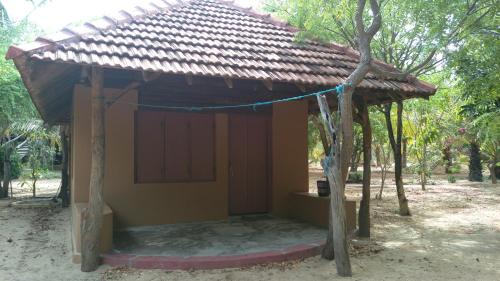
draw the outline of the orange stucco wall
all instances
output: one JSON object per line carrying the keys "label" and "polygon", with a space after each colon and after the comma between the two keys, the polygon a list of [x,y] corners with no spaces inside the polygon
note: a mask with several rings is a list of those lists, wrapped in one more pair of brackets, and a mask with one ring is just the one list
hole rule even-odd
{"label": "orange stucco wall", "polygon": [[[113,222],[115,227],[173,223],[195,221],[224,219],[228,217],[228,115],[221,113],[216,114],[216,182],[138,184],[134,184],[134,113],[136,107],[125,102],[137,103],[137,93],[131,92],[120,98],[121,103],[115,103],[106,110],[106,154],[104,198],[113,213]],[[273,105],[272,130],[272,170],[271,213],[278,216],[289,217],[288,205],[290,192],[306,192],[308,187],[307,150],[307,104],[303,102],[292,102]],[[88,191],[90,171],[90,91],[88,87],[77,85],[74,90],[72,132],[72,202],[83,203],[88,201]],[[118,91],[106,88],[104,93],[108,96],[116,95]]]}
{"label": "orange stucco wall", "polygon": [[[134,184],[134,116],[135,106],[122,103],[115,103],[106,110],[106,154],[104,199],[113,211],[115,227],[184,222],[191,221],[223,219],[227,217],[227,181],[228,177],[227,172],[227,116],[223,114],[216,114],[216,182],[178,183]],[[74,96],[73,141],[73,202],[88,202],[88,195],[90,160],[90,104],[89,89],[82,86],[76,86]],[[137,94],[133,92],[121,97],[120,102],[137,102]],[[116,91],[105,89],[105,95],[112,96]]]}
{"label": "orange stucco wall", "polygon": [[308,192],[308,174],[307,119],[308,109],[306,101],[282,103],[273,105],[272,128],[272,168],[273,172],[272,185],[272,214],[283,217],[289,217],[289,200],[291,192]]}

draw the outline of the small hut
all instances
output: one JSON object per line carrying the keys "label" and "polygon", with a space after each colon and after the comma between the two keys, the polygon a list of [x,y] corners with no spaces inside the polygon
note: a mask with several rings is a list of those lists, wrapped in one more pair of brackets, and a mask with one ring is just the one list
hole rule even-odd
{"label": "small hut", "polygon": [[[77,27],[67,27],[57,33],[37,38],[33,43],[10,47],[6,58],[13,59],[40,115],[48,124],[65,124],[70,126],[70,176],[74,256],[77,261],[80,250],[80,223],[82,211],[88,204],[91,167],[91,89],[100,81],[105,102],[104,223],[100,248],[104,253],[112,249],[113,229],[135,226],[225,220],[234,215],[264,213],[283,218],[294,218],[321,225],[328,222],[328,201],[308,193],[308,114],[319,111],[314,97],[262,106],[234,106],[287,98],[332,88],[342,83],[355,68],[359,58],[354,50],[335,44],[324,44],[312,41],[295,42],[297,30],[270,17],[228,2],[213,0],[177,1],[159,1],[104,17]],[[435,92],[434,87],[421,81],[382,80],[369,73],[356,90],[353,99],[371,105],[418,97],[427,98]],[[355,228],[355,202],[346,202],[348,229]],[[336,106],[336,96],[327,94],[331,106]],[[389,70],[396,71],[393,66],[378,63]]]}

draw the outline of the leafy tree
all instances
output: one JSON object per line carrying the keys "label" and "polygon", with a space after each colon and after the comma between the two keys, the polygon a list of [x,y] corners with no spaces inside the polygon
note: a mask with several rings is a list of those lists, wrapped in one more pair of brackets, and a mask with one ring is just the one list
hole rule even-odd
{"label": "leafy tree", "polygon": [[29,174],[23,177],[23,184],[32,187],[33,197],[36,197],[36,184],[39,179],[41,179],[46,172],[51,167],[54,158],[56,145],[60,145],[59,134],[57,128],[45,126],[40,120],[33,120],[26,126],[31,128],[28,130],[26,141],[29,148],[29,153],[27,165],[29,169]]}
{"label": "leafy tree", "polygon": [[[416,161],[415,165],[412,168],[416,171],[419,176],[422,190],[426,189],[427,178],[430,178],[431,172],[441,159],[439,155],[440,150],[436,142],[439,137],[439,130],[437,125],[442,117],[446,112],[444,111],[436,111],[431,101],[425,104],[420,101],[410,101],[404,115],[406,122],[404,127],[408,136],[410,136],[409,140],[410,150]],[[431,153],[432,150],[438,153]],[[438,116],[433,115],[438,112]]]}
{"label": "leafy tree", "polygon": [[475,30],[471,31],[469,35],[459,47],[458,51],[451,56],[451,65],[458,80],[458,86],[463,102],[461,113],[466,120],[464,130],[470,144],[470,163],[469,167],[470,173],[469,180],[482,181],[480,155],[480,148],[488,150],[484,155],[488,158],[490,173],[492,173],[492,180],[496,180],[494,176],[494,170],[498,162],[498,139],[500,139],[500,91],[498,84],[500,77],[500,47],[497,41],[500,35],[497,31],[498,23],[498,6],[493,14],[497,17],[486,17],[481,20]]}
{"label": "leafy tree", "polygon": [[[431,72],[436,66],[444,62],[451,47],[461,43],[467,32],[486,16],[491,15],[496,6],[496,1],[464,0],[455,1],[441,0],[427,1],[387,0],[381,2],[380,12],[384,22],[379,32],[374,36],[371,48],[375,57],[391,64],[404,71],[401,78],[411,74],[416,76]],[[312,38],[324,41],[334,41],[348,45],[356,49],[360,48],[360,41],[356,40],[356,28],[355,15],[357,7],[355,1],[341,0],[324,1],[320,0],[268,0],[267,9],[286,19],[293,25],[303,29],[298,40]],[[403,101],[397,101],[396,136],[394,136],[391,120],[392,104],[387,105],[384,111],[386,115],[387,127],[395,160],[396,183],[400,208],[400,214],[406,215],[410,214],[404,190],[402,176],[402,162],[401,141],[402,121]],[[371,70],[376,74],[383,76],[389,74]]]}
{"label": "leafy tree", "polygon": [[[19,124],[38,116],[27,91],[12,61],[2,60],[0,62],[0,148],[3,152],[3,183],[0,187],[0,198],[8,196],[8,189],[11,178],[11,158],[18,145],[19,137],[23,132],[17,131],[15,124]],[[20,41],[28,40],[31,34],[28,30],[33,30],[25,19],[17,23],[12,23],[3,5],[0,4],[0,53],[5,54],[9,46]]]}

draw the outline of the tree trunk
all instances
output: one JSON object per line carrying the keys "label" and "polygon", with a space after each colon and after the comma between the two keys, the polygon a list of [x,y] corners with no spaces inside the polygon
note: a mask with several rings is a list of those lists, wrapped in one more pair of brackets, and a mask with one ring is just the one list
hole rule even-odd
{"label": "tree trunk", "polygon": [[321,257],[327,260],[334,260],[335,253],[334,253],[333,232],[333,227],[332,212],[330,209],[329,214],[328,231],[325,245],[322,250],[321,255]]}
{"label": "tree trunk", "polygon": [[62,201],[62,207],[69,207],[69,143],[68,138],[69,126],[63,124],[60,128],[61,147],[62,153],[62,158],[61,181],[61,188],[60,192],[58,196]]}
{"label": "tree trunk", "polygon": [[386,176],[387,172],[387,163],[390,156],[390,152],[389,150],[386,157],[386,155],[383,146],[380,146],[382,155],[383,163],[381,169],[381,184],[378,195],[376,195],[376,199],[377,199],[381,200],[385,183]]}
{"label": "tree trunk", "polygon": [[493,164],[490,168],[490,172],[492,184],[497,184],[497,178],[495,172],[495,167]]}
{"label": "tree trunk", "polygon": [[402,129],[402,115],[403,105],[402,101],[397,101],[397,134],[395,139],[392,125],[391,116],[391,112],[392,104],[387,104],[385,107],[385,116],[389,138],[394,157],[395,165],[395,177],[396,185],[399,207],[399,211],[400,215],[405,216],[409,216],[410,212],[407,197],[406,199],[404,188],[402,176],[402,155],[401,151]]}
{"label": "tree trunk", "polygon": [[402,168],[407,168],[407,138],[405,137],[403,137],[402,142],[403,147],[402,150]]}
{"label": "tree trunk", "polygon": [[[334,260],[333,231],[332,215],[329,210],[328,232],[325,246],[323,248],[321,254],[322,258],[329,260]],[[325,131],[325,127],[324,127],[319,119],[316,115],[312,115],[312,120],[314,124],[320,132],[320,136],[325,156],[329,154],[330,148],[329,142],[332,141],[328,137]]]}
{"label": "tree trunk", "polygon": [[[329,107],[325,95],[317,95],[317,99],[322,115],[322,119],[324,124],[327,128],[330,135],[333,136],[331,148],[327,156],[322,162],[323,169],[329,181],[331,190],[330,201],[330,205],[331,221],[335,222],[333,225],[333,239],[335,259],[337,273],[341,276],[352,276],[347,240],[347,233],[345,211],[345,200],[344,191],[349,165],[349,159],[352,155],[353,135],[352,98],[355,89],[362,81],[368,72],[373,68],[370,45],[373,38],[380,28],[382,19],[381,16],[379,3],[375,0],[370,1],[370,8],[373,16],[371,24],[367,30],[365,30],[363,15],[365,10],[366,0],[358,0],[358,3],[355,15],[356,39],[360,56],[359,62],[356,68],[348,77],[345,84],[341,85],[338,97],[340,112],[340,124],[335,127],[335,122],[331,119]],[[339,132],[334,132],[336,128]]]}
{"label": "tree trunk", "polygon": [[359,229],[358,235],[362,237],[370,237],[370,192],[371,170],[371,149],[372,135],[369,117],[368,107],[364,101],[359,107],[361,114],[361,122],[363,134],[363,177],[362,198],[360,204],[359,215],[358,219]]}
{"label": "tree trunk", "polygon": [[9,187],[11,180],[11,155],[13,152],[13,148],[11,144],[6,144],[4,148],[3,170],[3,186],[0,190],[0,198],[7,198],[9,195]]}
{"label": "tree trunk", "polygon": [[381,167],[381,156],[380,145],[375,145],[375,151],[376,163],[377,167]]}
{"label": "tree trunk", "polygon": [[474,141],[470,143],[470,149],[469,170],[469,175],[468,177],[469,181],[478,182],[483,182],[482,167],[480,156],[480,151],[479,144]]}
{"label": "tree trunk", "polygon": [[[349,140],[345,141],[346,134],[352,137],[352,88],[348,91],[344,92],[342,97],[339,101],[341,105],[341,119],[339,127],[338,125],[339,132],[335,132],[335,128],[325,96],[317,96],[318,103],[322,114],[323,122],[332,138],[333,143],[330,147],[330,151],[321,163],[324,171],[329,181],[331,193],[330,198],[330,212],[329,216],[330,220],[331,230],[328,235],[327,240],[331,239],[332,244],[327,244],[328,249],[324,250],[322,254],[327,253],[333,246],[333,250],[338,274],[342,276],[351,276],[352,274],[347,243],[347,234],[345,210],[345,204],[344,187],[347,174],[343,176],[343,168],[347,170],[348,166],[348,158],[344,156],[350,156],[352,152],[348,150],[352,147],[352,140],[349,146]],[[337,138],[342,136],[342,146]],[[349,122],[351,127],[349,132]]]}
{"label": "tree trunk", "polygon": [[489,167],[490,175],[492,183],[492,184],[496,184],[497,182],[497,172],[496,174],[497,169],[495,168],[497,168],[496,164],[498,160],[497,161],[497,157],[494,157],[490,162]]}
{"label": "tree trunk", "polygon": [[446,144],[442,151],[443,155],[443,160],[445,163],[445,173],[448,174],[452,173],[451,169],[453,165],[451,151],[451,145]]}
{"label": "tree trunk", "polygon": [[36,198],[36,186],[37,178],[34,171],[32,173],[33,182],[32,191],[33,198]]}
{"label": "tree trunk", "polygon": [[362,150],[356,147],[353,152],[351,160],[351,167],[350,171],[353,172],[357,172],[361,156]]}
{"label": "tree trunk", "polygon": [[424,192],[426,190],[426,186],[427,172],[426,174],[427,166],[427,148],[426,150],[427,145],[425,143],[423,146],[421,166],[421,187]]}
{"label": "tree trunk", "polygon": [[426,189],[426,179],[425,174],[422,170],[420,174],[421,187],[422,191],[425,191]]}
{"label": "tree trunk", "polygon": [[92,67],[91,88],[92,105],[91,120],[92,124],[91,133],[92,142],[89,199],[88,208],[85,209],[82,218],[82,243],[81,247],[82,251],[81,271],[86,272],[94,271],[98,268],[100,261],[100,241],[103,219],[103,193],[105,161],[105,108],[104,97],[102,89],[103,83],[102,72],[102,68]]}

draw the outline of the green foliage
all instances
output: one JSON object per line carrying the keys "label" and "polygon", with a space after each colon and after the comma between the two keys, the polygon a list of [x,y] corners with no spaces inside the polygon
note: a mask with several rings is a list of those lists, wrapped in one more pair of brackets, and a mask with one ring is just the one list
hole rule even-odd
{"label": "green foliage", "polygon": [[[0,59],[0,136],[5,135],[10,125],[14,122],[32,118],[38,116],[26,89],[16,68],[11,60]],[[27,23],[23,22],[18,24],[7,23],[0,25],[0,53],[5,54],[9,46],[17,42],[26,40],[30,37],[27,31],[29,27]]]}
{"label": "green foliage", "polygon": [[460,165],[456,165],[458,164],[454,165],[453,165],[450,170],[450,173],[455,174],[460,173],[460,169],[461,171]]}
{"label": "green foliage", "polygon": [[488,159],[489,167],[495,167],[500,160],[500,88],[498,84],[500,77],[500,46],[498,42],[498,6],[493,17],[486,17],[479,22],[475,31],[471,32],[459,49],[451,57],[450,64],[458,81],[457,88],[460,92],[462,100],[460,112],[464,119],[463,135],[471,142],[479,143],[484,157]]}
{"label": "green foliage", "polygon": [[[474,27],[477,21],[486,14],[491,14],[497,2],[493,0],[476,1],[460,0],[453,1],[443,0],[387,0],[381,1],[382,25],[380,30],[376,35],[371,46],[374,56],[401,69],[418,75],[431,71],[449,51],[449,46],[459,44],[464,34]],[[322,41],[333,41],[356,48],[354,18],[357,1],[339,0],[267,0],[265,7],[270,11],[285,19],[291,24],[303,30],[298,37],[298,41],[312,38]],[[366,16],[365,21],[367,26],[371,20],[370,16]],[[428,60],[429,63],[424,67],[418,66]],[[365,9],[369,10],[369,4]]]}
{"label": "green foliage", "polygon": [[[10,158],[11,164],[11,179],[15,179],[19,178],[22,172],[22,163],[20,158],[17,153],[13,153]],[[3,167],[3,163],[4,153],[2,147],[0,147],[0,181],[3,177],[3,172],[4,168]]]}
{"label": "green foliage", "polygon": [[320,137],[319,129],[315,126],[314,122],[309,117],[308,122],[308,158],[310,162],[314,163],[318,163],[324,156],[324,149],[323,149]]}
{"label": "green foliage", "polygon": [[362,173],[360,172],[350,172],[348,176],[347,183],[361,183],[363,179]]}
{"label": "green foliage", "polygon": [[11,155],[11,175],[12,179],[16,179],[19,178],[22,172],[22,168],[23,166],[20,158],[18,154],[17,153],[13,153],[13,155]]}
{"label": "green foliage", "polygon": [[36,182],[41,179],[48,173],[49,168],[52,168],[52,161],[54,160],[55,150],[55,146],[58,141],[58,136],[57,131],[52,128],[43,127],[39,127],[29,133],[28,136],[28,144],[29,150],[27,166],[29,173],[22,175],[22,186],[26,185],[31,187],[33,191],[33,197],[35,196],[36,186]]}
{"label": "green foliage", "polygon": [[448,182],[451,183],[455,183],[456,181],[456,180],[455,176],[451,175],[448,175]]}

